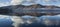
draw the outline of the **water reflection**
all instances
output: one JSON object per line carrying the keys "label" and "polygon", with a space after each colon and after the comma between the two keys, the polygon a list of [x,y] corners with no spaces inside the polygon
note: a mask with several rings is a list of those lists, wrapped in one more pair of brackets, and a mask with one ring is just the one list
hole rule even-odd
{"label": "water reflection", "polygon": [[[20,24],[21,25],[22,24],[22,27],[47,27],[48,26],[48,27],[58,27],[60,25],[60,15],[54,15],[54,16],[51,16],[51,15],[43,15],[44,16],[36,17],[36,16],[29,16],[29,15],[20,16],[20,17],[19,16],[17,17],[17,16],[0,15],[0,27],[13,27],[14,25],[11,24],[16,23],[17,24],[17,21],[18,21],[18,24]],[[17,21],[16,22],[14,18],[16,18]],[[14,21],[11,20],[14,19]],[[20,22],[20,21],[22,21]],[[21,20],[20,19],[21,19]],[[15,22],[14,21],[15,21]],[[22,23],[21,22],[22,22]],[[21,24],[20,23],[21,23]]]}

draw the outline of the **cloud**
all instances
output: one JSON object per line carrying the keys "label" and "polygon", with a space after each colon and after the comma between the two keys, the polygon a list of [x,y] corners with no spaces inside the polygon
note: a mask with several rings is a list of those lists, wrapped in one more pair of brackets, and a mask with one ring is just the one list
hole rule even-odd
{"label": "cloud", "polygon": [[12,0],[11,3],[13,5],[23,4],[24,6],[24,4],[27,5],[31,4],[35,4],[37,3],[35,2],[39,0]]}
{"label": "cloud", "polygon": [[49,2],[51,0],[45,0],[45,2]]}
{"label": "cloud", "polygon": [[[28,6],[33,4],[37,4],[48,5],[56,5],[57,6],[58,5],[60,1],[58,0],[10,0],[10,2],[0,2],[0,7],[3,6],[14,5],[19,5],[20,4]],[[60,8],[60,5],[59,6]]]}
{"label": "cloud", "polygon": [[12,0],[9,2],[4,2],[0,1],[0,7],[4,6],[13,5],[17,5],[21,4],[26,5],[30,5],[34,2],[35,4],[35,1],[33,0]]}
{"label": "cloud", "polygon": [[0,7],[6,6],[10,5],[10,0],[0,0]]}
{"label": "cloud", "polygon": [[9,2],[3,3],[5,2],[1,3],[3,2],[0,2],[0,7],[6,6],[10,5]]}
{"label": "cloud", "polygon": [[12,5],[16,5],[20,4],[25,0],[12,0],[11,3]]}
{"label": "cloud", "polygon": [[28,5],[37,4],[38,0],[12,0],[9,2],[1,2],[0,5],[1,3],[0,7],[3,6],[13,5],[17,5],[21,4],[24,5]]}
{"label": "cloud", "polygon": [[2,3],[0,3],[0,7],[4,6],[8,6],[6,4]]}

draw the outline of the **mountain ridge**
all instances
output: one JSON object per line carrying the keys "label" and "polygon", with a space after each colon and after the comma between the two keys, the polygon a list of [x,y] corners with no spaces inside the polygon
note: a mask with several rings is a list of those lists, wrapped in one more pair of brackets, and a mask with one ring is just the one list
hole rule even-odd
{"label": "mountain ridge", "polygon": [[[20,15],[18,16],[23,15],[32,15],[36,16],[39,15],[43,15],[37,12],[31,12],[29,13],[28,11],[24,12],[26,10],[35,10],[39,8],[40,10],[41,8],[48,9],[46,8],[51,9],[60,8],[60,7],[56,6],[44,6],[39,4],[35,4],[33,5],[28,6],[20,5],[14,5],[2,7],[0,7],[0,10],[4,10],[3,11],[4,12],[0,11],[1,15],[3,13],[7,14],[14,15]],[[11,11],[6,11],[6,13],[5,13],[4,8],[5,10],[9,10]],[[10,13],[8,13],[8,12],[9,12]],[[27,14],[27,12],[28,12],[28,13]],[[48,14],[49,14],[49,13],[48,12]],[[51,14],[52,14],[52,13],[51,12]],[[1,12],[2,12],[2,13],[1,13]]]}

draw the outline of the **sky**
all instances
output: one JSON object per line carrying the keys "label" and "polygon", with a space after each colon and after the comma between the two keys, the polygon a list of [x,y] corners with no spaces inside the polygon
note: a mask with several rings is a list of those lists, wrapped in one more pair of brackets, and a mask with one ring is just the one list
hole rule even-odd
{"label": "sky", "polygon": [[0,0],[0,7],[3,6],[14,5],[22,4],[23,5],[27,5],[38,4],[47,5],[51,5],[60,6],[60,0]]}

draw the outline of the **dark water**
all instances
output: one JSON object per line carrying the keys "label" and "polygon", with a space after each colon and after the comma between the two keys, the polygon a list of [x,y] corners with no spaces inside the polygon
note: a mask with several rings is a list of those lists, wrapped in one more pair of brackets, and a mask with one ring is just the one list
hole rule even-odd
{"label": "dark water", "polygon": [[[0,27],[13,27],[12,24],[13,22],[9,19],[0,19]],[[33,23],[29,25],[27,25],[23,24],[22,27],[47,27],[46,25],[39,23]],[[58,26],[53,25],[53,26],[47,26],[49,27],[60,27]]]}
{"label": "dark water", "polygon": [[12,25],[12,21],[9,19],[0,19],[0,27],[14,27]]}
{"label": "dark water", "polygon": [[[11,19],[7,18],[9,19],[4,18],[0,18],[0,27],[15,27],[13,26],[12,25],[13,21],[12,23]],[[47,26],[41,23],[31,23],[33,24],[25,25],[27,24],[22,24],[22,26],[20,27],[60,27],[60,25],[56,26],[57,25]]]}
{"label": "dark water", "polygon": [[[4,19],[0,19],[0,27],[14,27],[12,25],[13,22],[11,21],[11,19],[5,19],[5,18]],[[29,25],[26,25],[24,24],[22,25],[22,27],[43,27],[42,25],[39,24],[36,24],[36,23],[35,24],[33,23]],[[45,27],[45,26],[44,27]]]}

